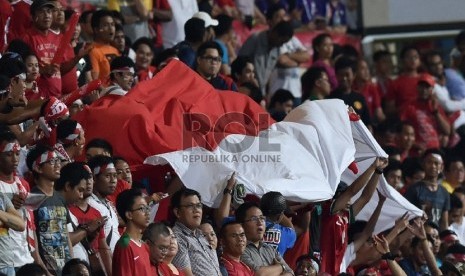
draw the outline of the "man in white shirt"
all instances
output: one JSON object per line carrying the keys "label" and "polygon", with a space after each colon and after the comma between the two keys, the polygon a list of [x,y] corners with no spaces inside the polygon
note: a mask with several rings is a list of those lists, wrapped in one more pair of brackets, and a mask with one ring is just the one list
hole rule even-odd
{"label": "man in white shirt", "polygon": [[185,38],[184,25],[188,19],[189,19],[198,11],[197,0],[168,0],[172,11],[173,17],[171,21],[162,23],[163,33],[162,32],[163,40],[163,46],[166,48],[170,48],[174,46]]}

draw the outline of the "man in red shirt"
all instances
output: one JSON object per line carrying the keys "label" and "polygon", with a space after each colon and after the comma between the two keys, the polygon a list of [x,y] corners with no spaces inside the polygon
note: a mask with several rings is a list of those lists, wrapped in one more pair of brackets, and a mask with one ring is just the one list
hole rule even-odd
{"label": "man in red shirt", "polygon": [[39,60],[40,77],[37,82],[40,95],[45,98],[50,98],[52,95],[60,99],[62,86],[60,70],[60,65],[51,63],[60,44],[61,36],[50,31],[50,28],[53,21],[53,17],[52,13],[56,2],[44,0],[35,0],[31,6],[31,15],[33,19],[33,27],[26,34],[23,39],[26,44],[31,48]]}
{"label": "man in red shirt", "polygon": [[245,250],[247,241],[244,230],[241,223],[235,221],[231,221],[224,224],[221,229],[220,234],[220,241],[222,246],[223,252],[221,256],[220,262],[220,266],[223,266],[227,271],[229,276],[250,276],[254,275],[251,269],[244,263],[240,259]]}
{"label": "man in red shirt", "polygon": [[14,0],[16,1],[11,1],[11,5],[13,10],[8,28],[8,35],[7,33],[8,43],[15,39],[21,39],[26,32],[32,27],[32,20],[31,16],[30,9],[32,2],[31,0]]}
{"label": "man in red shirt", "polygon": [[171,243],[171,234],[168,227],[162,223],[151,223],[144,232],[143,239],[148,245],[148,247],[150,258],[152,274],[150,275],[175,275],[171,270],[167,264],[163,262],[169,250]]}
{"label": "man in red shirt", "polygon": [[146,275],[154,275],[152,273],[149,252],[148,254],[147,244],[142,241],[142,233],[149,224],[149,211],[150,209],[141,192],[136,189],[124,190],[117,198],[116,203],[117,214],[122,218],[126,225],[126,230],[117,243],[113,255],[113,276]]}
{"label": "man in red shirt", "polygon": [[440,141],[442,136],[447,137],[449,136],[451,129],[450,123],[447,120],[443,110],[439,105],[437,101],[432,95],[435,82],[432,76],[428,74],[423,74],[418,78],[417,85],[417,92],[418,90],[417,100],[409,105],[407,107],[401,115],[402,119],[412,124],[415,130],[416,140],[417,145],[424,149],[435,148],[439,148],[442,146]]}

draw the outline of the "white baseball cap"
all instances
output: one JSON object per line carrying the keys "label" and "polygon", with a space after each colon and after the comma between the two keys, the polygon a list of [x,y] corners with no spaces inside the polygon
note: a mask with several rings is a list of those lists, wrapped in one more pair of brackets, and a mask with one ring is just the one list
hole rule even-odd
{"label": "white baseball cap", "polygon": [[205,28],[207,28],[211,26],[216,26],[219,24],[217,19],[212,19],[210,15],[208,13],[201,11],[202,12],[198,12],[193,15],[193,18],[197,18],[202,19],[205,23]]}

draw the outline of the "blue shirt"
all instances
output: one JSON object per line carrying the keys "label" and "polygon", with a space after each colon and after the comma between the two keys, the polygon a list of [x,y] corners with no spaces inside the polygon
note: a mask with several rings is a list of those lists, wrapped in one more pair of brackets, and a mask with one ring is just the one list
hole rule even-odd
{"label": "blue shirt", "polygon": [[183,41],[179,43],[174,47],[178,50],[178,58],[184,63],[188,66],[193,69],[195,67],[196,59],[196,53],[189,43],[187,41]]}
{"label": "blue shirt", "polygon": [[275,224],[267,220],[266,225],[266,231],[263,238],[263,242],[268,244],[277,249],[280,255],[283,256],[288,249],[293,247],[296,240],[296,233],[294,229],[280,225],[281,224]]}
{"label": "blue shirt", "polygon": [[461,74],[457,71],[453,69],[447,68],[449,69],[445,69],[446,85],[447,88],[449,92],[451,98],[455,100],[461,100],[465,98],[465,80]]}

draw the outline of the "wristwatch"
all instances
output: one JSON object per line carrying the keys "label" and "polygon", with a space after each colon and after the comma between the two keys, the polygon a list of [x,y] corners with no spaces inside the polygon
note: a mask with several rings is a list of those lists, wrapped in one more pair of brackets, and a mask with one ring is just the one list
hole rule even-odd
{"label": "wristwatch", "polygon": [[232,189],[225,188],[223,192],[224,195],[228,194],[232,195],[233,191]]}

